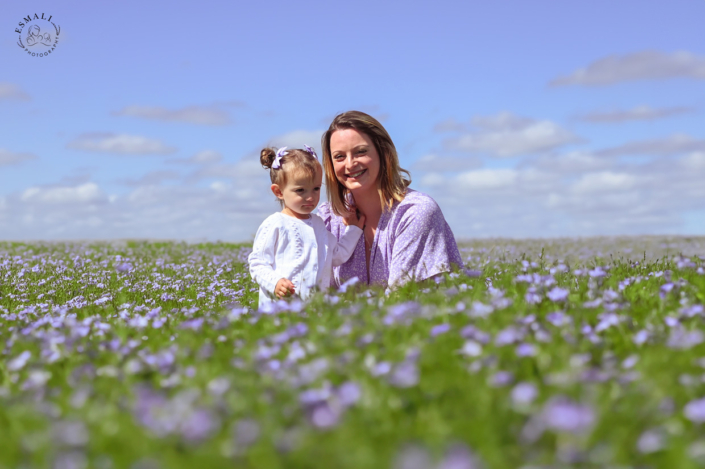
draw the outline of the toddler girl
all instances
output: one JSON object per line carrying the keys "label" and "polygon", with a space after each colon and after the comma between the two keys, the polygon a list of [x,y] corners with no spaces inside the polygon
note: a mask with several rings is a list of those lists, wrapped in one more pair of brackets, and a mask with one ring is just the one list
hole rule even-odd
{"label": "toddler girl", "polygon": [[280,202],[283,211],[270,215],[258,228],[249,260],[251,277],[260,285],[259,298],[260,307],[285,296],[296,294],[303,299],[307,298],[315,287],[323,289],[330,287],[332,267],[340,265],[349,259],[362,233],[365,217],[358,218],[354,211],[344,216],[345,231],[340,240],[327,230],[321,218],[311,213],[318,205],[322,182],[322,168],[313,149],[305,144],[303,149],[288,150],[284,147],[275,152],[271,147],[261,150],[260,161],[262,166],[270,171],[271,189]]}

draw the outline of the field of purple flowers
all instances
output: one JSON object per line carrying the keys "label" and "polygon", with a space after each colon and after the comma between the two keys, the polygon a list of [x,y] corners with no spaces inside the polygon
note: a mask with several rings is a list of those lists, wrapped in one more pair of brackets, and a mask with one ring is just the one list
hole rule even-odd
{"label": "field of purple flowers", "polygon": [[461,245],[466,269],[432,281],[409,284],[391,293],[353,283],[317,295],[307,303],[294,300],[257,312],[257,289],[246,269],[247,245],[127,242],[103,243],[0,243],[0,468],[191,468],[195,467],[443,469],[597,467],[703,467],[705,461],[705,238],[644,237],[573,240],[482,240]]}

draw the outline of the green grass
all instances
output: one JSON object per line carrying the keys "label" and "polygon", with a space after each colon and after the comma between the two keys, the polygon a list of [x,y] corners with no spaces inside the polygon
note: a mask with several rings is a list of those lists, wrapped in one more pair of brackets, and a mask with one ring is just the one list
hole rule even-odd
{"label": "green grass", "polygon": [[[467,277],[463,272],[401,287],[386,297],[381,289],[359,286],[344,293],[319,293],[299,311],[257,314],[257,290],[245,268],[247,246],[223,243],[190,245],[170,242],[72,243],[0,243],[0,335],[3,347],[0,363],[0,468],[99,467],[406,468],[403,461],[415,455],[433,462],[447,461],[449,450],[463,446],[488,468],[547,467],[701,467],[705,462],[705,434],[701,424],[688,419],[683,410],[688,403],[705,396],[705,342],[681,340],[674,334],[705,333],[702,313],[687,317],[686,308],[705,303],[704,239],[647,237],[574,240],[483,240],[462,244],[462,255],[480,276]],[[345,383],[356,383],[360,398],[348,406],[333,396],[326,404],[339,416],[323,429],[300,394],[313,388],[334,391]],[[588,408],[593,420],[570,431],[545,416],[557,398]],[[460,334],[469,325],[488,337],[477,357],[460,353],[469,338]],[[516,276],[535,273],[555,282],[547,287],[534,286],[542,301],[534,304],[525,299],[531,285]],[[511,397],[517,383],[532,383],[538,392],[533,402],[520,404]],[[551,302],[545,294],[556,286],[569,291],[566,302]],[[494,341],[510,327],[520,338],[507,346]],[[521,342],[535,345],[535,356],[517,356],[516,349]],[[511,382],[492,384],[498,371],[511,372]],[[448,323],[450,331],[431,337],[432,327]],[[399,381],[405,363],[418,376]],[[388,361],[391,373],[377,376],[374,368]],[[472,312],[494,303],[498,307],[486,316]],[[615,323],[600,331],[598,325],[615,313]],[[644,444],[646,431],[656,435],[657,445]],[[590,277],[597,265],[606,269],[605,277]],[[647,342],[636,344],[634,336],[647,330]],[[395,306],[407,303],[407,312],[394,317]],[[557,310],[570,319],[554,326]],[[280,334],[297,326],[300,333],[285,338]],[[661,297],[661,287],[669,282],[676,286]],[[584,305],[597,298],[607,298],[598,307]],[[32,354],[25,364],[18,359],[24,351]],[[664,323],[667,317],[677,318],[678,325]]]}

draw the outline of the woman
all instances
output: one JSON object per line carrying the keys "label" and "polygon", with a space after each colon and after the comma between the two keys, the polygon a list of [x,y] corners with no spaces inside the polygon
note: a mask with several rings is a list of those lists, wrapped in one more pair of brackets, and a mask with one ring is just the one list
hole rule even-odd
{"label": "woman", "polygon": [[454,236],[439,207],[431,197],[409,188],[410,176],[407,171],[400,168],[395,147],[388,133],[376,119],[360,111],[350,111],[337,115],[322,138],[323,162],[329,202],[322,204],[318,211],[327,228],[339,239],[343,234],[345,227],[341,214],[353,208],[367,218],[363,233],[349,261],[334,269],[332,283],[339,285],[354,277],[367,284],[376,284],[391,288],[410,280],[423,280],[463,265]]}

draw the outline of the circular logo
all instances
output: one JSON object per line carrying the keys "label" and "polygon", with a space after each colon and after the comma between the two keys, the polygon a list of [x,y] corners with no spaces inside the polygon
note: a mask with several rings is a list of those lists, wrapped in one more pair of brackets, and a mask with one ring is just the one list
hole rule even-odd
{"label": "circular logo", "polygon": [[19,27],[14,30],[19,34],[18,46],[22,48],[27,54],[33,57],[43,57],[47,56],[54,51],[59,41],[60,27],[51,21],[52,15],[46,17],[44,13],[40,15],[36,13],[23,18],[18,24]]}

